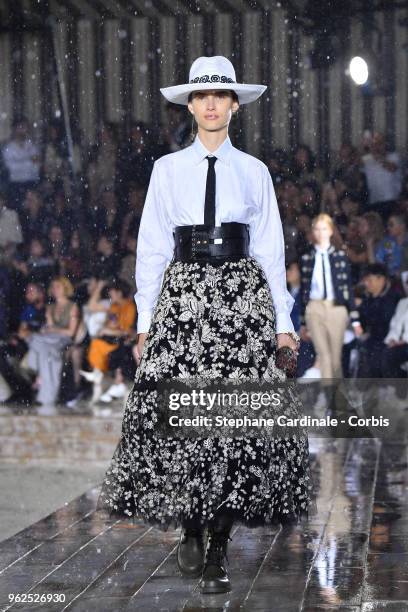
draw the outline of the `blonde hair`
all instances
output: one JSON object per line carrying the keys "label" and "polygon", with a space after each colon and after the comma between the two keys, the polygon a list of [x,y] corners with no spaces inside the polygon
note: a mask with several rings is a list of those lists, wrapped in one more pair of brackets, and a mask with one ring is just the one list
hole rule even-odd
{"label": "blonde hair", "polygon": [[384,234],[384,225],[381,217],[378,212],[373,211],[369,211],[365,213],[360,217],[367,221],[369,228],[370,233],[374,238],[375,242],[377,242],[383,238]]}
{"label": "blonde hair", "polygon": [[53,278],[52,278],[49,289],[49,294],[51,291],[51,287],[54,282],[58,282],[62,284],[63,286],[64,291],[64,295],[67,297],[71,297],[74,293],[74,288],[70,280],[65,276],[57,276]]}
{"label": "blonde hair", "polygon": [[321,221],[322,221],[326,222],[329,226],[333,233],[335,232],[335,224],[332,218],[329,214],[325,213],[320,213],[312,219],[312,228],[314,228],[317,223]]}

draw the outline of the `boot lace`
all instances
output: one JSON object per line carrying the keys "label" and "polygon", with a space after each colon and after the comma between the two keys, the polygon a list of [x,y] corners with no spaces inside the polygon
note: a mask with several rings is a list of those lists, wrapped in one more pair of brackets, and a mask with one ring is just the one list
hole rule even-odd
{"label": "boot lace", "polygon": [[226,553],[227,549],[228,541],[232,540],[228,532],[210,532],[210,538],[209,545],[207,549],[206,561],[206,565],[214,565],[221,566],[225,557],[229,565],[229,560]]}

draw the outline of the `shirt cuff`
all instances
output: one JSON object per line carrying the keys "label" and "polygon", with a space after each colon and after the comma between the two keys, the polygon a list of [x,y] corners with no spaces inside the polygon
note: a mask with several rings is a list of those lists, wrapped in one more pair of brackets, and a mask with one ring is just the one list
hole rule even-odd
{"label": "shirt cuff", "polygon": [[153,312],[152,310],[146,310],[138,313],[137,324],[137,333],[147,333],[149,330]]}
{"label": "shirt cuff", "polygon": [[276,334],[289,332],[295,332],[292,320],[289,313],[287,311],[284,311],[276,313]]}

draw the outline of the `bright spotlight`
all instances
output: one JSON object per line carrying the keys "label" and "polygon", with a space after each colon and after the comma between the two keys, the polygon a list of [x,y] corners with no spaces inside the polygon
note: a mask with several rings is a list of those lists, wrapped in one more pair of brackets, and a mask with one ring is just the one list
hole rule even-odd
{"label": "bright spotlight", "polygon": [[368,66],[366,61],[362,57],[356,56],[351,59],[349,66],[350,75],[354,82],[358,85],[363,85],[368,79]]}

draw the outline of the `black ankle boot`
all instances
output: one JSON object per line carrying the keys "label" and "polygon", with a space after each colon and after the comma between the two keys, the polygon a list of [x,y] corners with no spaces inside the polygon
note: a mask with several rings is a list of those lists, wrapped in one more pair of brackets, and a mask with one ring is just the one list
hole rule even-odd
{"label": "black ankle boot", "polygon": [[212,594],[230,592],[231,586],[225,563],[226,559],[228,561],[226,553],[230,530],[228,528],[221,531],[217,531],[213,529],[209,529],[209,542],[207,548],[204,568],[201,580],[199,585],[201,594]]}
{"label": "black ankle boot", "polygon": [[181,573],[187,576],[196,577],[200,576],[203,569],[205,552],[204,535],[204,530],[199,527],[191,527],[183,526],[177,551],[177,563]]}

